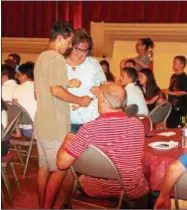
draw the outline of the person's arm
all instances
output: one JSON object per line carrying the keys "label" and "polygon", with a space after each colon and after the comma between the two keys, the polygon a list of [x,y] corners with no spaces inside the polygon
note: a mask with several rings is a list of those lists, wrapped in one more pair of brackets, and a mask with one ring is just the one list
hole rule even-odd
{"label": "person's arm", "polygon": [[72,133],[70,133],[66,135],[64,142],[61,146],[58,152],[57,157],[57,167],[60,169],[66,169],[70,167],[73,163],[75,161],[75,157],[74,157],[67,153],[65,149],[68,144],[72,141],[72,138],[76,135]]}
{"label": "person's arm", "polygon": [[85,128],[86,125],[83,125],[79,130],[76,135],[70,134],[67,135],[64,143],[59,150],[57,157],[57,167],[60,169],[64,169],[62,170],[69,168],[73,163],[88,147],[90,143],[92,138],[88,135],[87,131]]}
{"label": "person's arm", "polygon": [[67,71],[64,60],[62,59],[57,59],[59,60],[54,60],[50,65],[48,75],[49,73],[49,90],[52,96],[56,97],[57,98],[66,102],[80,104],[78,105],[84,106],[88,106],[90,103],[92,99],[88,96],[84,96],[80,97],[74,95],[68,92],[68,91],[66,88],[68,85]]}
{"label": "person's arm", "polygon": [[166,197],[167,197],[177,181],[181,175],[181,174],[185,172],[186,169],[185,168],[183,164],[178,160],[175,160],[170,166],[164,179],[163,187],[162,188],[159,196],[156,202],[154,209],[162,208],[163,205]]}
{"label": "person's arm", "polygon": [[146,104],[152,104],[156,102],[159,98],[161,96],[157,95],[155,96],[150,100],[146,100]]}
{"label": "person's arm", "polygon": [[92,100],[89,96],[85,96],[79,97],[74,95],[70,93],[64,88],[63,87],[58,85],[53,85],[55,86],[50,86],[50,89],[51,95],[57,98],[66,102],[78,104],[81,106],[86,107],[89,105]]}
{"label": "person's arm", "polygon": [[187,94],[187,92],[183,91],[173,91],[167,90],[163,90],[164,93],[169,95],[182,96]]}

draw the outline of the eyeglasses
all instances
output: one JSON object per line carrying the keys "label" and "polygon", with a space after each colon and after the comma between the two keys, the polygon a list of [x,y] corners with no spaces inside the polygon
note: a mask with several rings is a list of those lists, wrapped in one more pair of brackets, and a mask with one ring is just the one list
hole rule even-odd
{"label": "eyeglasses", "polygon": [[73,48],[77,51],[83,53],[88,53],[89,51],[89,49],[82,49],[75,46]]}

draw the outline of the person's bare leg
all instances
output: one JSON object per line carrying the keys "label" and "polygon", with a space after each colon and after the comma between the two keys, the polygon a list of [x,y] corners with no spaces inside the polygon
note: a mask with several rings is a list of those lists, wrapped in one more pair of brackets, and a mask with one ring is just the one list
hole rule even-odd
{"label": "person's bare leg", "polygon": [[57,194],[66,175],[67,174],[67,170],[63,171],[58,171],[52,172],[52,173],[49,179],[47,184],[45,200],[44,204],[44,208],[47,209],[51,209],[53,206],[55,199],[55,197]]}
{"label": "person's bare leg", "polygon": [[46,189],[47,183],[50,173],[48,170],[48,167],[40,167],[38,171],[37,180],[38,195],[39,199],[39,206],[42,210],[44,207],[44,202]]}
{"label": "person's bare leg", "polygon": [[68,174],[67,174],[63,183],[63,204],[66,208],[69,205],[71,197],[74,184],[74,177],[71,171],[69,170],[68,169]]}

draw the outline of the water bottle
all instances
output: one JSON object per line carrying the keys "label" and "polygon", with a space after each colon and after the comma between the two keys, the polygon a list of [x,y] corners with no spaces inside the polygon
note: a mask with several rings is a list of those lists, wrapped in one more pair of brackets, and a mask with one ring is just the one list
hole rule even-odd
{"label": "water bottle", "polygon": [[182,148],[187,148],[187,123],[184,128],[182,130],[183,134],[182,135]]}

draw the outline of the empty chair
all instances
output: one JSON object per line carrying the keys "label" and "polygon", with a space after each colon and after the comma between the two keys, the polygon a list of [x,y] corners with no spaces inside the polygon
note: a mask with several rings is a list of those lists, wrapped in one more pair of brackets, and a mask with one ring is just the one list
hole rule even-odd
{"label": "empty chair", "polygon": [[[14,166],[11,156],[8,153],[8,147],[9,139],[11,136],[17,125],[18,124],[21,117],[21,113],[18,113],[12,120],[8,125],[5,130],[5,131],[2,132],[2,140],[1,144],[2,148],[2,155],[3,153],[1,165],[2,167],[2,179],[5,185],[6,190],[7,190],[10,201],[12,204],[12,197],[10,191],[10,185],[9,178],[7,174],[7,168],[10,164],[11,170],[12,168],[13,175],[16,181],[17,186],[21,194],[21,189],[19,183]],[[2,197],[4,202],[4,197],[2,192]]]}
{"label": "empty chair", "polygon": [[174,187],[175,203],[176,209],[179,209],[179,204],[178,199],[187,200],[187,172],[185,172],[179,179],[177,183],[176,183]]}
{"label": "empty chair", "polygon": [[159,123],[160,123],[160,129],[163,129],[165,123],[170,113],[171,113],[172,107],[171,103],[167,102],[164,102],[162,103],[157,106],[150,112],[149,116],[153,124],[153,125]]}
{"label": "empty chair", "polygon": [[137,115],[139,107],[138,109],[138,106],[136,104],[132,104],[128,106],[124,109],[126,110],[124,110],[128,117],[132,117]]}
{"label": "empty chair", "polygon": [[142,123],[144,126],[144,130],[146,135],[147,134],[151,131],[152,131],[153,127],[152,122],[149,116],[141,115],[137,115],[138,119],[140,119]]}
{"label": "empty chair", "polygon": [[[26,137],[11,137],[10,142],[13,145],[19,159],[22,165],[24,165],[23,177],[24,179],[27,169],[28,165],[32,150],[33,145],[35,142],[34,143],[34,138],[33,135],[31,139]],[[33,122],[30,116],[26,110],[20,105],[19,104],[14,102],[6,101],[6,102],[8,117],[9,122],[16,114],[20,112],[21,114],[21,120],[20,118],[19,124],[22,124],[31,125],[33,130]],[[18,150],[18,146],[26,147],[28,148],[27,150],[25,149],[19,148]],[[23,155],[26,156],[26,160],[25,163],[22,157]]]}
{"label": "empty chair", "polygon": [[[96,208],[120,208],[122,203],[125,191],[123,183],[116,167],[109,157],[99,149],[95,146],[91,145],[75,162],[71,168],[73,174],[75,179],[74,186],[72,194],[71,204],[85,205],[89,207]],[[110,179],[118,181],[121,188],[121,191],[117,200],[113,200],[113,202],[112,203],[111,198],[107,199],[100,199],[88,197],[87,195],[80,195],[76,196],[76,190],[78,182],[78,177],[77,173],[86,175],[98,178]]]}

